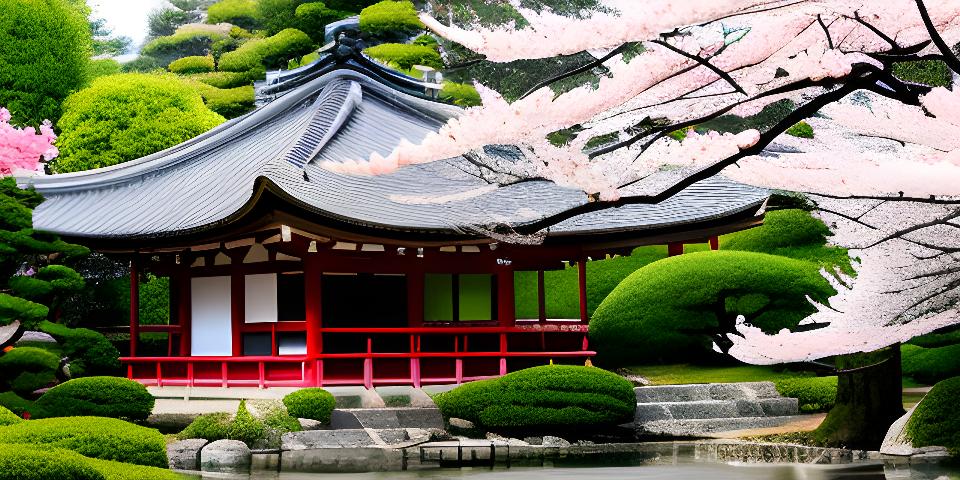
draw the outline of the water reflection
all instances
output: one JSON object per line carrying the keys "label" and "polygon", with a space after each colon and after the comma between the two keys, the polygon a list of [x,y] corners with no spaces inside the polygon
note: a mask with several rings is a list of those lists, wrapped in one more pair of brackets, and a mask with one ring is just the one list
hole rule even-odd
{"label": "water reflection", "polygon": [[210,479],[253,480],[312,480],[325,479],[348,480],[412,480],[435,479],[500,480],[555,480],[559,479],[642,480],[960,480],[960,469],[935,466],[885,466],[881,463],[849,465],[753,464],[722,464],[691,463],[687,464],[627,466],[586,468],[582,467],[524,467],[505,469],[474,468],[452,469],[431,469],[414,471],[348,474],[319,474],[262,472],[249,476],[203,476]]}

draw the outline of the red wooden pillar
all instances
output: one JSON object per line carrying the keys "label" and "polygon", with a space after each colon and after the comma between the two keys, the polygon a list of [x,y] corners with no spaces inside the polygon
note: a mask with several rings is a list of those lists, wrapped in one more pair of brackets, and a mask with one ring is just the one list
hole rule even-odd
{"label": "red wooden pillar", "polygon": [[[418,266],[407,272],[407,291],[408,295],[407,304],[408,309],[407,313],[408,321],[408,326],[412,328],[422,327],[424,318],[424,302],[425,274],[422,268]],[[421,387],[421,367],[419,358],[410,358],[410,367],[411,381],[416,389]],[[418,351],[419,335],[410,335],[410,351],[413,355]]]}
{"label": "red wooden pillar", "polygon": [[515,326],[515,301],[514,272],[511,266],[501,266],[497,273],[497,287],[498,295],[497,299],[498,319],[499,325],[503,327],[510,327]]}
{"label": "red wooden pillar", "polygon": [[232,341],[232,355],[236,357],[243,355],[243,343],[241,330],[245,322],[245,276],[242,271],[242,259],[233,258],[231,262],[231,319]]}
{"label": "red wooden pillar", "polygon": [[540,323],[546,323],[547,316],[546,315],[545,283],[545,275],[543,270],[538,270],[537,275],[538,301],[538,319]]}
{"label": "red wooden pillar", "polygon": [[668,243],[668,256],[675,256],[683,254],[684,248],[683,243],[678,242]]}
{"label": "red wooden pillar", "polygon": [[192,311],[192,287],[191,282],[190,267],[186,259],[182,259],[183,263],[176,274],[177,303],[176,307],[178,312],[177,316],[180,329],[180,337],[179,356],[191,356],[191,333],[192,325],[191,321]]}
{"label": "red wooden pillar", "polygon": [[717,236],[713,236],[708,239],[710,240],[709,241],[710,249],[716,251],[714,250],[719,250],[719,237]]}
{"label": "red wooden pillar", "polygon": [[130,263],[130,356],[135,358],[139,339],[139,270],[138,259],[135,257]]}
{"label": "red wooden pillar", "polygon": [[586,270],[587,258],[581,258],[578,262],[579,305],[580,307],[580,322],[586,325],[589,321],[587,299],[587,274]]}
{"label": "red wooden pillar", "polygon": [[316,358],[322,353],[322,335],[321,286],[322,274],[320,260],[317,254],[309,254],[304,262],[305,270],[304,274],[307,347],[307,354],[311,359]]}

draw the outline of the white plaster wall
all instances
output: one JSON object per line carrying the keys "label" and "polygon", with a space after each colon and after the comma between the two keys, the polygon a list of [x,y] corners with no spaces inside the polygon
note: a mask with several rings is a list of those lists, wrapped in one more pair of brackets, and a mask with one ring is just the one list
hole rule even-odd
{"label": "white plaster wall", "polygon": [[251,323],[278,322],[278,297],[277,274],[257,274],[245,276],[245,323]]}
{"label": "white plaster wall", "polygon": [[191,302],[192,312],[191,355],[196,356],[232,356],[231,301],[231,279],[228,275],[220,277],[200,277],[191,279]]}

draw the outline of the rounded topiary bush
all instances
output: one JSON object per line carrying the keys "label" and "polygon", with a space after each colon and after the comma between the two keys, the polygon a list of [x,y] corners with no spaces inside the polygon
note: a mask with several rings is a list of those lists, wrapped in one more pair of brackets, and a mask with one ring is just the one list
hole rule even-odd
{"label": "rounded topiary bush", "polygon": [[117,419],[96,417],[69,417],[25,421],[12,425],[0,427],[0,444],[31,444],[74,451],[87,457],[158,467],[167,467],[168,463],[164,438],[157,430],[140,426]]}
{"label": "rounded topiary bush", "polygon": [[262,39],[254,39],[246,42],[234,51],[223,54],[219,62],[219,69],[223,71],[238,72],[244,72],[261,67],[272,69],[285,67],[291,59],[298,58],[314,50],[313,43],[308,34],[296,29],[288,28],[270,37]]}
{"label": "rounded topiary bush", "polygon": [[598,353],[598,361],[607,367],[663,361],[688,361],[692,358],[709,356],[717,337],[711,333],[732,332],[739,315],[743,315],[748,323],[772,334],[797,325],[799,321],[815,311],[806,296],[825,303],[835,292],[814,263],[761,253],[725,251],[691,253],[656,261],[639,269],[622,281],[604,300],[595,311],[590,323],[590,341]]}
{"label": "rounded topiary bush", "polygon": [[232,418],[229,413],[221,412],[216,413],[204,414],[194,419],[186,428],[177,435],[180,440],[191,439],[205,439],[209,441],[214,441],[228,438],[230,430],[230,426]]}
{"label": "rounded topiary bush", "polygon": [[925,348],[913,345],[903,345],[901,350],[902,354],[902,374],[924,384],[933,384],[960,375],[960,361],[956,360],[960,357],[960,344],[931,348]]}
{"label": "rounded topiary bush", "polygon": [[52,336],[63,348],[63,352],[70,360],[70,373],[72,377],[76,377],[92,375],[111,375],[120,371],[119,352],[105,336],[93,330],[84,328],[72,328],[44,320],[39,326],[40,330]]}
{"label": "rounded topiary bush", "polygon": [[222,0],[210,6],[207,10],[208,15],[207,22],[211,24],[228,23],[250,30],[258,28],[262,24],[263,20],[256,0]]}
{"label": "rounded topiary bush", "polygon": [[56,380],[56,373],[60,360],[58,356],[44,349],[29,347],[17,347],[0,356],[0,390],[11,390],[21,396],[29,396],[36,390],[53,384]]}
{"label": "rounded topiary bush", "polygon": [[960,396],[960,377],[955,377],[936,384],[917,406],[906,427],[906,432],[914,447],[933,446],[944,446],[954,455],[960,454],[960,414],[956,407],[957,400]]}
{"label": "rounded topiary bush", "polygon": [[8,409],[4,407],[0,406],[0,426],[12,425],[18,423],[22,421],[20,417]]}
{"label": "rounded topiary bush", "polygon": [[487,430],[526,433],[576,433],[618,425],[632,420],[635,414],[636,400],[632,384],[614,373],[593,367],[551,365],[526,369],[508,374],[500,378],[468,383],[448,392],[437,395],[434,399],[444,416],[466,419]]}
{"label": "rounded topiary bush", "polygon": [[775,382],[778,391],[783,397],[797,398],[800,410],[805,413],[826,412],[833,408],[836,400],[837,388],[837,377],[832,375],[827,377],[803,377],[780,380]]}
{"label": "rounded topiary bush", "polygon": [[364,50],[365,54],[371,57],[387,64],[401,69],[408,70],[412,68],[416,65],[428,66],[437,69],[442,69],[444,66],[441,58],[436,49],[429,46],[406,44],[384,43]]}
{"label": "rounded topiary bush", "polygon": [[412,2],[404,0],[400,1],[385,0],[365,8],[360,12],[359,23],[361,31],[370,35],[392,37],[411,33],[425,28],[424,24],[420,21],[415,7]]}
{"label": "rounded topiary bush", "polygon": [[173,73],[188,74],[212,72],[215,68],[213,56],[187,56],[174,61],[169,65],[168,69]]}
{"label": "rounded topiary bush", "polygon": [[36,403],[47,417],[88,416],[107,417],[140,421],[145,420],[151,413],[156,400],[141,383],[124,378],[116,377],[87,377],[70,380],[51,389],[39,398]]}
{"label": "rounded topiary bush", "polygon": [[297,418],[303,418],[316,420],[325,423],[329,422],[333,410],[335,406],[335,399],[332,394],[321,388],[306,388],[294,392],[287,395],[283,398],[283,402],[290,416]]}
{"label": "rounded topiary bush", "polygon": [[82,456],[59,450],[52,450],[44,447],[27,445],[6,445],[0,444],[0,480],[104,480],[106,477],[88,464]]}

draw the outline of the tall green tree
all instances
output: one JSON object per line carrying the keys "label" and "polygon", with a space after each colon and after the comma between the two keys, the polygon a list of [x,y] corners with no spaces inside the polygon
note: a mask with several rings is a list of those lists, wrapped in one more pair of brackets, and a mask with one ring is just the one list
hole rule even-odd
{"label": "tall green tree", "polygon": [[39,125],[45,118],[54,121],[60,118],[61,103],[68,95],[82,86],[87,70],[87,60],[92,50],[90,28],[86,16],[77,2],[69,3],[65,0],[0,0],[0,81],[0,105],[6,106],[13,114],[14,123],[26,125]]}

